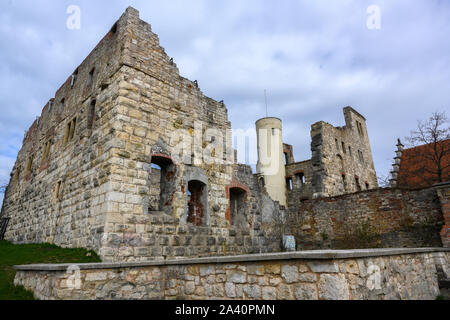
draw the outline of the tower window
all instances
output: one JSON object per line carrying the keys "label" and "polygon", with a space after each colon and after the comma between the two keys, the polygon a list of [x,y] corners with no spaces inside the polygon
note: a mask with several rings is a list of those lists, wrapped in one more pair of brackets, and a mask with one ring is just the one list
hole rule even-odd
{"label": "tower window", "polygon": [[346,143],[342,142],[342,150],[345,155],[346,153],[346,149],[345,144]]}
{"label": "tower window", "polygon": [[359,134],[362,136],[364,135],[362,125],[360,122],[356,121],[357,129]]}

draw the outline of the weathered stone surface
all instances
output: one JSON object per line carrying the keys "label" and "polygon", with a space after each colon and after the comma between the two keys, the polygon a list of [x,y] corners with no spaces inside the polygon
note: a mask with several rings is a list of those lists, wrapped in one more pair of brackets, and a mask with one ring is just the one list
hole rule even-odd
{"label": "weathered stone surface", "polygon": [[260,286],[256,285],[245,285],[243,288],[244,291],[246,295],[249,299],[260,299],[261,295],[261,290]]}
{"label": "weathered stone surface", "polygon": [[234,283],[238,283],[242,284],[247,282],[247,277],[246,273],[237,271],[228,271],[227,274],[227,281]]}
{"label": "weathered stone surface", "polygon": [[264,287],[262,290],[262,299],[265,300],[276,300],[277,296],[276,295],[276,288],[272,287]]}
{"label": "weathered stone surface", "polygon": [[318,298],[317,289],[315,284],[301,284],[303,285],[298,285],[294,287],[295,298],[298,300],[317,300]]}
{"label": "weathered stone surface", "polygon": [[339,272],[338,264],[334,263],[318,261],[314,261],[309,263],[308,264],[308,265],[313,272],[320,273],[335,273]]}
{"label": "weathered stone surface", "polygon": [[[322,252],[322,265],[331,266],[336,265],[341,267],[338,272],[324,273],[323,267],[317,268],[317,272],[296,272],[306,264],[318,264],[317,260],[307,260],[308,252],[299,253],[299,258],[267,261],[267,255],[262,255],[259,262],[254,256],[236,257],[232,265],[225,262],[229,258],[223,258],[224,262],[217,262],[220,258],[189,259],[184,262],[181,260],[107,264],[80,265],[80,281],[76,282],[67,271],[67,266],[62,265],[48,266],[26,266],[18,268],[14,283],[33,291],[38,299],[255,299],[306,300],[313,299],[336,300],[380,300],[395,299],[434,300],[439,294],[437,270],[449,264],[449,252],[438,252],[434,249],[419,249],[415,251],[410,249],[379,249],[334,252]],[[326,256],[350,256],[345,258],[325,260]],[[260,276],[254,275],[255,270],[264,271]],[[281,266],[278,270],[267,266]],[[355,259],[359,254],[368,256]],[[203,261],[203,264],[189,264]],[[357,274],[355,267],[362,271]],[[274,269],[281,272],[273,274]],[[288,256],[281,254],[279,258]]]}
{"label": "weathered stone surface", "polygon": [[317,281],[317,275],[313,273],[301,273],[298,278],[299,282],[309,282],[313,283]]}
{"label": "weathered stone surface", "polygon": [[338,275],[322,274],[319,281],[318,285],[319,291],[319,298],[326,300],[349,300],[349,291],[348,284],[345,278],[345,275],[341,274]]}
{"label": "weathered stone surface", "polygon": [[226,296],[229,298],[235,298],[236,296],[236,287],[234,283],[225,283],[225,288]]}
{"label": "weathered stone surface", "polygon": [[283,279],[284,277],[285,282],[289,284],[297,282],[299,277],[298,271],[298,267],[295,265],[283,265],[281,269],[282,275]]}

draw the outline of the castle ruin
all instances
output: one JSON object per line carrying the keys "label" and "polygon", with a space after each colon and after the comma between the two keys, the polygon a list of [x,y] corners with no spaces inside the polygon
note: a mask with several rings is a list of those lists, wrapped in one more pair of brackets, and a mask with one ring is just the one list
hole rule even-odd
{"label": "castle ruin", "polygon": [[[12,172],[2,209],[2,216],[10,220],[4,239],[17,243],[52,243],[65,247],[83,247],[95,250],[104,261],[135,261],[161,257],[197,257],[278,251],[281,245],[266,235],[264,226],[275,212],[297,211],[296,201],[329,197],[378,188],[365,118],[351,107],[344,108],[346,126],[337,128],[323,121],[312,125],[312,159],[295,163],[292,146],[283,143],[281,120],[272,117],[257,121],[259,161],[255,175],[250,166],[236,163],[235,151],[231,147],[231,128],[225,104],[204,96],[196,82],[181,77],[175,63],[165,52],[149,24],[139,19],[139,12],[130,6],[97,46],[59,89],[27,132]],[[269,170],[264,159],[277,164],[275,170]]]}

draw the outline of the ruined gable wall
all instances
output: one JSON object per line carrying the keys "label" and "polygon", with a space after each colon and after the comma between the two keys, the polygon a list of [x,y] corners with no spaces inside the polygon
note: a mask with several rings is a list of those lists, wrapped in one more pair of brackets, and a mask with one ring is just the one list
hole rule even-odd
{"label": "ruined gable wall", "polygon": [[[124,59],[119,87],[119,104],[115,109],[113,158],[111,168],[110,191],[107,196],[108,206],[106,217],[105,233],[100,253],[103,259],[109,261],[132,261],[164,256],[207,256],[217,254],[231,254],[266,251],[270,248],[258,238],[258,224],[253,223],[246,229],[232,229],[227,214],[229,207],[229,196],[226,191],[233,181],[233,163],[207,163],[199,158],[191,165],[171,156],[180,140],[174,139],[174,132],[181,130],[192,138],[210,128],[217,128],[216,139],[231,140],[231,127],[224,104],[204,96],[195,83],[180,76],[178,70],[159,44],[158,38],[151,30],[150,25],[140,20],[137,10],[127,9],[130,17],[126,32],[127,36],[123,47]],[[147,210],[154,186],[151,181],[151,167],[152,155],[172,158],[176,168],[167,179],[171,181],[172,188],[166,197],[170,203],[170,212],[157,212]],[[187,221],[188,209],[188,183],[191,178],[205,183],[208,200],[205,209],[205,219],[203,226],[196,226]],[[216,157],[223,160],[226,156],[225,150],[216,149]],[[204,142],[197,146],[199,150],[212,140],[205,138]]]}
{"label": "ruined gable wall", "polygon": [[[39,120],[35,121],[26,135],[11,176],[12,176],[5,198],[2,214],[11,218],[5,239],[18,243],[31,242],[46,242],[53,243],[66,247],[86,247],[96,249],[100,248],[100,238],[104,228],[105,188],[108,179],[110,151],[109,141],[111,136],[112,107],[117,101],[117,72],[121,58],[121,42],[125,35],[121,27],[126,24],[127,16],[125,13],[118,22],[116,32],[110,31],[77,69],[76,79],[73,84],[71,76],[56,93],[54,98],[45,107]],[[72,141],[66,142],[67,126],[76,117],[76,123]],[[50,146],[48,159],[43,160],[48,141]],[[96,99],[95,113],[91,113],[91,101]],[[31,157],[33,160],[30,172],[26,168]],[[94,123],[93,128],[89,127],[88,123]],[[93,77],[89,79],[94,67]],[[60,102],[64,99],[64,105]]]}
{"label": "ruined gable wall", "polygon": [[[335,127],[325,122],[320,122],[313,125],[311,130],[312,142],[313,187],[315,196],[332,196],[359,191],[356,178],[359,180],[360,190],[366,190],[368,183],[369,189],[377,188],[378,186],[365,120],[361,115],[348,106],[344,111],[346,122],[345,127]],[[357,121],[360,125],[360,129],[358,129]],[[345,185],[343,179],[343,174],[345,177]]]}

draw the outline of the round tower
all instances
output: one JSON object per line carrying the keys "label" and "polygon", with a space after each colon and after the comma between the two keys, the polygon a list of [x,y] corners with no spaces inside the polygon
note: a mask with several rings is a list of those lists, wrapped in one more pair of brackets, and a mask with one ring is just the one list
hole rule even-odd
{"label": "round tower", "polygon": [[256,121],[258,158],[257,168],[257,172],[259,179],[263,179],[261,182],[265,187],[268,193],[272,199],[279,202],[283,206],[287,206],[286,189],[286,173],[284,161],[282,130],[282,122],[279,118],[268,117]]}

